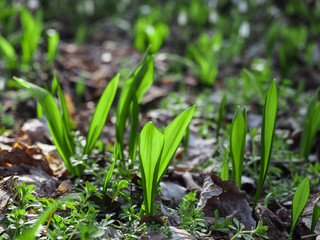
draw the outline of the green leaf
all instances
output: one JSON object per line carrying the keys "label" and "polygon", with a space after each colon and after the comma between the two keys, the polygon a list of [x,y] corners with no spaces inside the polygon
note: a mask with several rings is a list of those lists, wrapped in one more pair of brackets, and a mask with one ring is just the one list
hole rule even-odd
{"label": "green leaf", "polygon": [[26,81],[22,79],[14,77],[14,79],[23,86],[29,89],[35,96],[41,105],[43,112],[46,117],[47,123],[55,145],[61,157],[65,164],[68,171],[71,175],[80,174],[79,172],[76,172],[69,158],[74,155],[75,151],[76,150],[69,147],[73,145],[69,140],[67,131],[64,125],[63,119],[61,117],[60,110],[53,97],[49,92],[44,89]]}
{"label": "green leaf", "polygon": [[106,121],[109,111],[115,96],[118,84],[119,78],[119,74],[117,74],[109,83],[101,96],[97,105],[91,121],[87,136],[85,149],[84,150],[84,154],[90,154],[95,145],[95,144],[99,137]]}
{"label": "green leaf", "polygon": [[134,94],[133,98],[130,113],[130,120],[131,126],[130,130],[128,147],[129,151],[129,159],[132,159],[130,160],[135,161],[136,157],[137,146],[138,142],[138,136],[139,116],[139,104],[138,104],[136,96]]}
{"label": "green leaf", "polygon": [[47,60],[48,64],[52,64],[53,61],[56,53],[56,51],[58,47],[60,37],[58,32],[53,29],[49,29],[47,32],[48,38],[48,47]]}
{"label": "green leaf", "polygon": [[320,198],[318,198],[315,203],[313,210],[312,219],[311,229],[311,233],[313,233],[317,223],[320,216],[320,208],[319,203],[320,205]]}
{"label": "green leaf", "polygon": [[222,181],[228,181],[229,179],[229,172],[228,161],[225,161],[223,165],[221,170],[220,177]]}
{"label": "green leaf", "polygon": [[21,24],[23,31],[21,43],[22,51],[22,58],[23,62],[27,63],[33,59],[33,55],[37,48],[40,39],[43,26],[42,21],[42,11],[37,11],[35,18],[32,15],[27,9],[23,9],[20,14]]}
{"label": "green leaf", "polygon": [[192,118],[196,108],[196,106],[194,106],[186,110],[174,119],[167,127],[164,132],[164,137],[165,139],[159,168],[159,172],[157,180],[157,184],[161,184],[160,183],[170,164],[178,147],[189,124]]}
{"label": "green leaf", "polygon": [[17,57],[16,52],[14,48],[9,41],[8,41],[3,37],[0,35],[0,47],[2,50],[4,56],[9,60],[17,61]]}
{"label": "green leaf", "polygon": [[310,191],[310,186],[309,179],[310,178],[306,177],[297,188],[292,201],[291,221],[290,232],[290,234],[291,236],[298,220],[304,209],[307,203]]}
{"label": "green leaf", "polygon": [[303,129],[301,138],[300,143],[300,155],[304,157],[306,162],[307,161],[308,161],[309,154],[311,150],[313,141],[314,141],[318,128],[319,130],[320,124],[320,102],[318,101],[318,97],[320,89],[319,87],[313,96],[308,106],[306,115],[303,124]]}
{"label": "green leaf", "polygon": [[245,107],[242,112],[240,109],[240,106],[238,106],[234,117],[232,123],[230,138],[230,151],[232,163],[232,178],[236,183],[238,186],[240,190],[241,188],[241,181],[243,166],[244,155],[246,139],[247,125],[247,120],[246,111]]}
{"label": "green leaf", "polygon": [[266,96],[265,101],[262,122],[261,137],[260,156],[261,154],[260,163],[260,169],[258,185],[257,190],[255,196],[255,200],[253,206],[253,210],[256,207],[264,184],[268,169],[270,161],[272,151],[272,147],[274,134],[275,125],[277,110],[277,90],[275,80],[274,80],[271,85]]}
{"label": "green leaf", "polygon": [[[148,55],[147,51],[136,69],[132,72],[123,87],[121,92],[117,110],[116,133],[116,137],[121,146],[120,160],[123,156],[122,152],[124,147],[124,135],[126,123],[131,111],[133,111],[135,107],[132,107],[133,102],[135,97],[138,104],[140,103],[144,94],[151,85],[153,81],[153,76],[154,72],[153,68],[154,62],[153,57]],[[135,118],[130,121],[133,126],[137,120],[139,114],[132,114],[131,116]],[[132,150],[129,151],[132,152]]]}
{"label": "green leaf", "polygon": [[116,161],[117,161],[119,154],[120,150],[121,152],[121,147],[117,140],[117,138],[114,144],[114,151],[113,158],[114,156],[113,162],[107,173],[105,178],[103,187],[103,191],[106,196],[107,193],[107,189],[113,173]]}
{"label": "green leaf", "polygon": [[56,72],[54,72],[54,76],[52,81],[52,85],[51,92],[53,96],[54,94],[54,90],[56,89],[59,100],[60,105],[60,109],[63,121],[67,131],[70,132],[71,130],[71,126],[70,119],[68,111],[66,102],[60,85],[58,80],[56,76]]}
{"label": "green leaf", "polygon": [[163,149],[165,138],[163,134],[156,128],[152,122],[146,124],[141,132],[140,137],[139,151],[140,157],[140,162],[142,178],[142,183],[146,214],[153,214],[154,206],[154,202],[156,189],[158,185],[157,180],[159,169],[159,163]]}

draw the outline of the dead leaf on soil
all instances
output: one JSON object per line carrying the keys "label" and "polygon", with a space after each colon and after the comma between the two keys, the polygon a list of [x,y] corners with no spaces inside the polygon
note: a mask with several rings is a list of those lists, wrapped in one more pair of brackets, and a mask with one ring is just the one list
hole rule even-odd
{"label": "dead leaf on soil", "polygon": [[[52,175],[61,176],[65,171],[65,167],[59,156],[56,151],[54,146],[38,143],[35,145],[30,146],[21,142],[17,142],[13,144],[12,148],[0,149],[0,175],[7,176],[15,172],[22,174],[29,171],[24,167],[26,166],[43,169],[47,174]],[[48,154],[46,156],[44,152]]]}
{"label": "dead leaf on soil", "polygon": [[204,181],[203,188],[203,189],[200,195],[200,199],[196,209],[197,211],[201,209],[203,209],[207,202],[207,200],[211,198],[212,197],[216,197],[222,194],[223,193],[223,189],[214,183],[211,177],[206,177]]}
{"label": "dead leaf on soil", "polygon": [[218,186],[224,191],[220,195],[211,197],[207,199],[207,202],[203,208],[206,217],[214,217],[214,212],[217,208],[220,217],[232,218],[236,217],[238,220],[244,224],[246,229],[249,230],[256,226],[256,222],[252,216],[252,211],[246,199],[246,192],[239,190],[238,186],[232,181],[222,181],[217,175],[212,175],[211,177],[215,185],[217,185],[216,189],[218,194]]}
{"label": "dead leaf on soil", "polygon": [[[13,187],[17,185],[17,180],[18,178],[14,175],[11,176],[0,182],[0,220],[3,220],[5,216],[4,213],[8,206],[9,205],[12,203],[15,198],[17,194],[16,190],[13,190]],[[0,233],[1,235],[1,231]]]}
{"label": "dead leaf on soil", "polygon": [[16,165],[24,164],[32,166],[38,166],[43,169],[49,174],[52,175],[53,173],[44,157],[42,153],[42,150],[36,146],[29,146],[25,144],[20,142],[16,142],[12,147],[10,151],[6,150],[0,150],[0,166],[5,167],[10,167]]}
{"label": "dead leaf on soil", "polygon": [[[171,227],[169,227],[172,234],[172,238],[170,239],[179,240],[197,240],[197,238],[188,233],[186,230],[170,226]],[[154,232],[148,235],[142,236],[141,239],[144,240],[158,240],[165,239],[162,234],[162,231],[158,231],[160,232]]]}
{"label": "dead leaf on soil", "polygon": [[288,222],[284,222],[275,214],[269,209],[265,207],[262,205],[258,205],[256,212],[258,218],[263,221],[263,225],[268,226],[268,231],[267,231],[269,239],[273,239],[284,240],[288,239],[288,229],[290,225]]}

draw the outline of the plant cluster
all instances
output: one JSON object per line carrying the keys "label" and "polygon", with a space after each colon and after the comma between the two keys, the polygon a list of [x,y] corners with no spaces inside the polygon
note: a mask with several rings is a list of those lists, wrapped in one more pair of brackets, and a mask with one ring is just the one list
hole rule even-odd
{"label": "plant cluster", "polygon": [[[108,238],[106,232],[112,228],[120,231],[124,239],[138,238],[150,230],[160,229],[156,223],[138,224],[143,215],[157,216],[156,196],[159,192],[158,188],[183,138],[184,158],[188,148],[191,118],[201,117],[204,121],[199,127],[198,135],[203,138],[210,138],[214,129],[216,141],[211,159],[202,166],[195,167],[202,170],[217,160],[221,166],[218,170],[222,180],[232,179],[241,190],[243,176],[248,173],[257,183],[252,211],[258,206],[261,195],[266,194],[265,205],[272,199],[285,201],[292,198],[289,238],[293,237],[295,228],[308,200],[310,194],[320,179],[320,164],[309,162],[309,155],[315,151],[315,144],[320,125],[320,115],[319,88],[311,98],[303,98],[304,80],[296,79],[305,68],[310,72],[320,70],[318,37],[320,33],[318,20],[320,5],[315,1],[304,2],[296,0],[279,3],[275,1],[236,1],[184,0],[177,3],[167,0],[155,4],[148,0],[74,1],[38,1],[39,7],[22,6],[14,0],[0,0],[0,90],[8,89],[18,83],[29,90],[38,101],[38,113],[46,118],[53,142],[76,186],[83,185],[78,194],[72,194],[56,199],[35,199],[32,194],[35,186],[22,184],[16,187],[18,198],[10,207],[5,219],[6,231],[0,239],[32,239],[36,238],[63,239],[97,239]],[[64,95],[55,73],[50,87],[39,87],[35,80],[39,73],[45,72],[46,80],[51,78],[55,58],[57,54],[60,38],[66,37],[58,33],[57,10],[62,18],[61,23],[71,29],[71,36],[78,45],[83,44],[105,22],[129,37],[135,48],[145,53],[137,67],[128,75],[122,85],[120,74],[114,75],[104,90],[96,106],[86,136],[81,136],[74,131]],[[246,239],[267,238],[267,228],[260,220],[255,229],[246,230],[243,223],[236,219],[225,219],[215,212],[215,223],[210,227],[205,220],[203,211],[196,208],[196,192],[186,194],[179,206],[180,227],[198,237],[203,233],[218,231],[229,234],[232,239],[241,238]],[[151,122],[146,123],[140,132],[140,110],[143,96],[158,76],[154,74],[154,62],[163,60],[168,68],[168,75],[174,68],[181,94],[172,94],[163,100],[162,107],[171,110],[176,118],[167,126],[160,130]],[[291,102],[307,109],[303,122],[299,150],[296,155],[290,149],[286,137],[275,132],[278,109],[291,113]],[[104,143],[98,140],[113,104],[116,106],[115,138],[112,145],[106,147],[113,153],[106,157],[107,167],[101,168],[91,156],[95,148],[105,155]],[[123,204],[118,215],[103,212],[103,220],[99,214],[105,209],[93,202],[91,198],[110,199],[112,204],[118,201]],[[187,96],[189,88],[181,79],[184,74],[190,74],[202,92],[190,100]],[[14,122],[11,116],[0,102],[0,134],[13,126]],[[249,114],[255,110],[262,116],[261,131],[258,127],[249,129],[250,135],[251,153],[248,155],[248,142]],[[287,161],[291,179],[285,179],[283,186],[278,184],[285,171],[275,164],[274,159]],[[82,71],[76,87],[79,104],[84,91],[87,72]],[[319,199],[314,206],[310,230],[314,231],[320,215]],[[227,89],[216,103],[211,102],[212,87]],[[162,229],[164,236],[171,236],[168,220],[164,218]],[[229,109],[236,109],[232,121],[227,114]],[[93,175],[94,183],[85,181],[89,172]],[[299,164],[308,166],[308,178],[302,167],[297,170]],[[32,219],[27,218],[32,213],[37,213],[40,217]],[[245,63],[238,63],[243,58],[250,59]],[[233,69],[239,70],[238,77],[233,74]],[[3,76],[20,76],[11,80]],[[256,43],[256,36],[261,36],[262,41]],[[269,83],[275,77],[280,79],[276,82]],[[129,179],[138,174],[137,180]],[[132,7],[139,4],[139,9]],[[120,96],[116,97],[119,88]]]}

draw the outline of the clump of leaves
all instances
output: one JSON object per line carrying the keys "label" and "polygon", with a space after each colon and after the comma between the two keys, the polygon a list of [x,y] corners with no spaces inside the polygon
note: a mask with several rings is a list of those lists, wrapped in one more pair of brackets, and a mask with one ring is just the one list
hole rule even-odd
{"label": "clump of leaves", "polygon": [[158,17],[160,13],[154,12],[146,17],[140,17],[137,21],[134,28],[135,35],[135,39],[134,44],[137,49],[142,52],[146,51],[150,44],[150,53],[154,53],[158,52],[164,41],[168,37],[170,30],[166,23],[162,21]]}
{"label": "clump of leaves", "polygon": [[182,113],[172,121],[172,123],[167,126],[163,133],[158,130],[152,122],[147,123],[142,130],[140,135],[139,154],[140,158],[141,177],[143,190],[145,213],[152,215],[154,214],[154,201],[157,187],[160,183],[171,162],[176,151],[190,122],[195,110],[195,105]]}
{"label": "clump of leaves", "polygon": [[196,43],[189,45],[188,50],[188,54],[191,60],[194,61],[194,66],[193,68],[197,76],[201,82],[205,84],[210,85],[214,84],[218,73],[218,63],[219,58],[218,54],[220,49],[222,45],[222,34],[217,32],[214,36],[210,37],[205,34],[200,35]]}
{"label": "clump of leaves", "polygon": [[267,226],[263,226],[263,222],[261,221],[259,221],[257,226],[256,229],[252,230],[244,230],[245,227],[243,223],[240,223],[238,219],[234,218],[233,221],[234,225],[231,225],[230,228],[236,231],[236,234],[229,240],[233,240],[238,238],[242,238],[246,240],[254,240],[258,238],[259,239],[268,239],[268,235],[267,234],[268,227]]}
{"label": "clump of leaves", "polygon": [[181,218],[180,226],[191,234],[199,236],[199,232],[203,232],[207,231],[207,224],[205,220],[204,219],[204,214],[202,209],[196,209],[195,205],[198,200],[196,197],[196,191],[192,192],[191,192],[184,196],[183,200],[179,205],[179,215]]}
{"label": "clump of leaves", "polygon": [[[55,145],[61,157],[64,162],[69,173],[72,175],[82,176],[84,169],[84,164],[80,162],[77,164],[70,159],[76,155],[76,150],[74,142],[72,138],[70,120],[64,97],[56,76],[55,75],[53,82],[54,87],[57,91],[60,104],[60,109],[55,100],[53,95],[46,90],[22,79],[14,77],[15,80],[32,92],[40,104],[47,121],[48,126]],[[108,113],[116,93],[119,77],[118,73],[110,82],[101,96],[91,120],[84,149],[79,149],[82,155],[90,154],[94,147],[100,135],[107,118]]]}
{"label": "clump of leaves", "polygon": [[25,182],[22,181],[20,186],[15,186],[16,192],[17,190],[18,201],[14,201],[14,203],[13,204],[9,206],[10,213],[6,215],[5,222],[7,225],[5,236],[6,237],[13,239],[14,238],[30,227],[31,223],[33,222],[25,218],[29,208],[33,207],[35,205],[36,201],[35,197],[31,194],[35,191],[34,187],[34,185],[25,186]]}

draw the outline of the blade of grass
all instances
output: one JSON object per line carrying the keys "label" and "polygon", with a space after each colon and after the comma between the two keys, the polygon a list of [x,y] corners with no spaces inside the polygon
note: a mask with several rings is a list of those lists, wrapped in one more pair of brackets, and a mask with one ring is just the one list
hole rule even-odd
{"label": "blade of grass", "polygon": [[260,152],[261,156],[260,163],[260,169],[258,185],[256,192],[253,207],[253,211],[257,205],[267,173],[270,161],[272,150],[273,139],[274,135],[275,123],[277,111],[277,90],[275,80],[274,80],[271,85],[266,96],[265,101],[263,114],[261,134],[261,143]]}
{"label": "blade of grass", "polygon": [[99,100],[92,118],[90,124],[87,136],[86,143],[84,150],[84,154],[90,154],[94,146],[100,135],[105,123],[111,106],[115,96],[118,84],[120,74],[117,74],[109,83],[105,89]]}
{"label": "blade of grass", "polygon": [[144,202],[146,214],[154,214],[154,202],[156,189],[158,185],[157,182],[159,166],[159,163],[165,140],[164,135],[156,128],[152,122],[148,122],[144,127],[141,132],[140,137],[139,151],[140,157],[140,162],[142,178],[142,183],[144,199]]}

